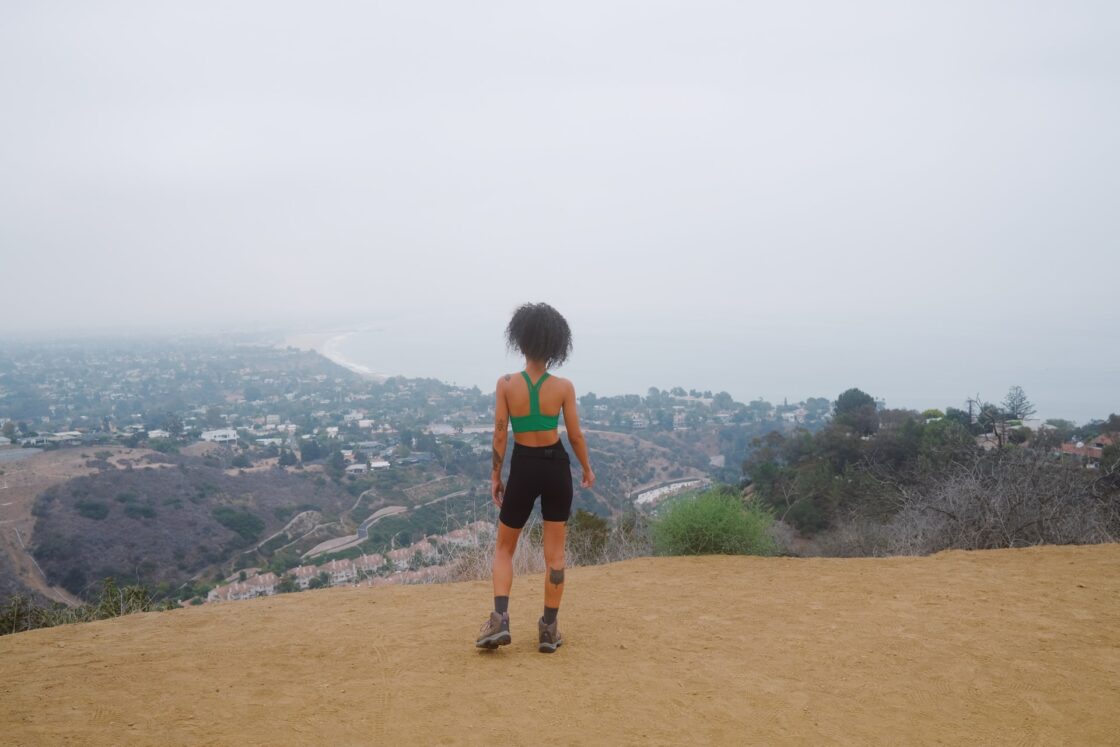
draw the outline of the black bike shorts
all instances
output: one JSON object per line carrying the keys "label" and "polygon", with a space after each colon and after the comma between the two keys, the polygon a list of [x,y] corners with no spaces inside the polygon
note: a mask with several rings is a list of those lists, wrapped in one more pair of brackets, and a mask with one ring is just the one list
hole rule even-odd
{"label": "black bike shorts", "polygon": [[573,495],[573,489],[569,455],[559,440],[550,446],[530,447],[515,442],[511,458],[511,469],[505,489],[499,518],[502,523],[512,528],[521,529],[527,523],[538,495],[541,497],[541,514],[545,521],[568,521]]}

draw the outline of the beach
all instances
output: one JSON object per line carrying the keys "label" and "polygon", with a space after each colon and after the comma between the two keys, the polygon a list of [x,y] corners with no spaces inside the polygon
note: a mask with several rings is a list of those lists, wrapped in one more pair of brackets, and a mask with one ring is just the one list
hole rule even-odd
{"label": "beach", "polygon": [[282,348],[293,348],[315,352],[325,357],[335,363],[363,377],[378,381],[384,381],[388,375],[374,371],[368,367],[353,361],[341,354],[339,347],[344,340],[355,334],[359,330],[335,330],[331,331],[315,331],[297,332],[289,334],[277,345]]}

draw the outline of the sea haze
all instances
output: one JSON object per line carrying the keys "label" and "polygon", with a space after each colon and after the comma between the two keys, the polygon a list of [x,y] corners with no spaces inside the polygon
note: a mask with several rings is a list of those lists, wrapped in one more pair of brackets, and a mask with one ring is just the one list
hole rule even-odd
{"label": "sea haze", "polygon": [[[646,394],[650,387],[726,391],[743,403],[759,397],[775,402],[821,396],[831,399],[852,386],[885,400],[888,407],[925,408],[963,407],[971,395],[998,402],[1012,384],[1023,387],[1043,418],[1058,417],[1084,422],[1120,411],[1120,366],[1107,358],[1090,365],[1083,358],[1084,342],[1062,333],[974,324],[969,332],[947,331],[935,322],[919,329],[900,331],[888,321],[863,320],[854,325],[838,315],[826,320],[783,320],[779,326],[762,319],[738,320],[700,311],[673,315],[644,311],[639,319],[605,313],[583,314],[578,307],[567,315],[573,329],[574,349],[570,361],[554,371],[573,380],[580,395],[591,391],[599,395]],[[503,332],[507,319],[491,310],[441,308],[387,316],[332,339],[325,352],[338,360],[379,374],[434,378],[456,385],[491,391],[499,374],[520,370],[524,359],[505,351]]]}

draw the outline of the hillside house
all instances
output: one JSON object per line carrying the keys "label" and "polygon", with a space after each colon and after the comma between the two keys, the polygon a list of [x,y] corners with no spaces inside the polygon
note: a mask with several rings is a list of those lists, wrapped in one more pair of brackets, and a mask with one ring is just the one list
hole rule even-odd
{"label": "hillside house", "polygon": [[379,554],[362,555],[353,561],[355,567],[357,571],[372,574],[376,573],[381,569],[384,564],[384,557]]}
{"label": "hillside house", "polygon": [[345,559],[341,559],[328,562],[319,567],[320,571],[324,571],[328,573],[332,585],[338,585],[352,583],[356,578],[356,569],[352,560]]}
{"label": "hillside house", "polygon": [[1104,449],[1120,440],[1120,436],[1109,434],[1101,434],[1085,442],[1081,441],[1062,443],[1060,449],[1060,454],[1064,457],[1070,457],[1082,460],[1089,466],[1095,466],[1099,464],[1103,456]]}
{"label": "hillside house", "polygon": [[421,556],[427,560],[431,560],[439,556],[439,549],[427,538],[425,538],[419,542],[415,543],[408,548],[414,552],[420,552]]}
{"label": "hillside house", "polygon": [[236,429],[227,428],[205,431],[202,432],[200,438],[204,441],[216,443],[235,443],[238,439],[238,435]]}
{"label": "hillside house", "polygon": [[395,569],[402,570],[407,570],[414,551],[410,547],[405,547],[389,551],[386,556]]}
{"label": "hillside house", "polygon": [[270,596],[276,594],[278,585],[280,580],[274,573],[270,572],[247,579],[246,583],[254,593],[254,596]]}
{"label": "hillside house", "polygon": [[318,577],[320,570],[318,566],[310,565],[299,566],[289,571],[292,575],[298,587],[302,590],[308,589],[311,581]]}

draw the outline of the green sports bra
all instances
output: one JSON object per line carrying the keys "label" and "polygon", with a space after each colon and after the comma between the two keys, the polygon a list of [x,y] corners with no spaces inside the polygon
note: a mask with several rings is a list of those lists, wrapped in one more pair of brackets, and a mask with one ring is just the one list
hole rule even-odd
{"label": "green sports bra", "polygon": [[542,375],[534,387],[527,372],[521,371],[529,389],[530,411],[528,415],[517,417],[511,415],[510,420],[513,432],[541,431],[552,430],[558,427],[559,414],[555,415],[545,415],[540,412],[539,397],[539,389],[543,381],[548,378],[550,374],[546,372]]}

